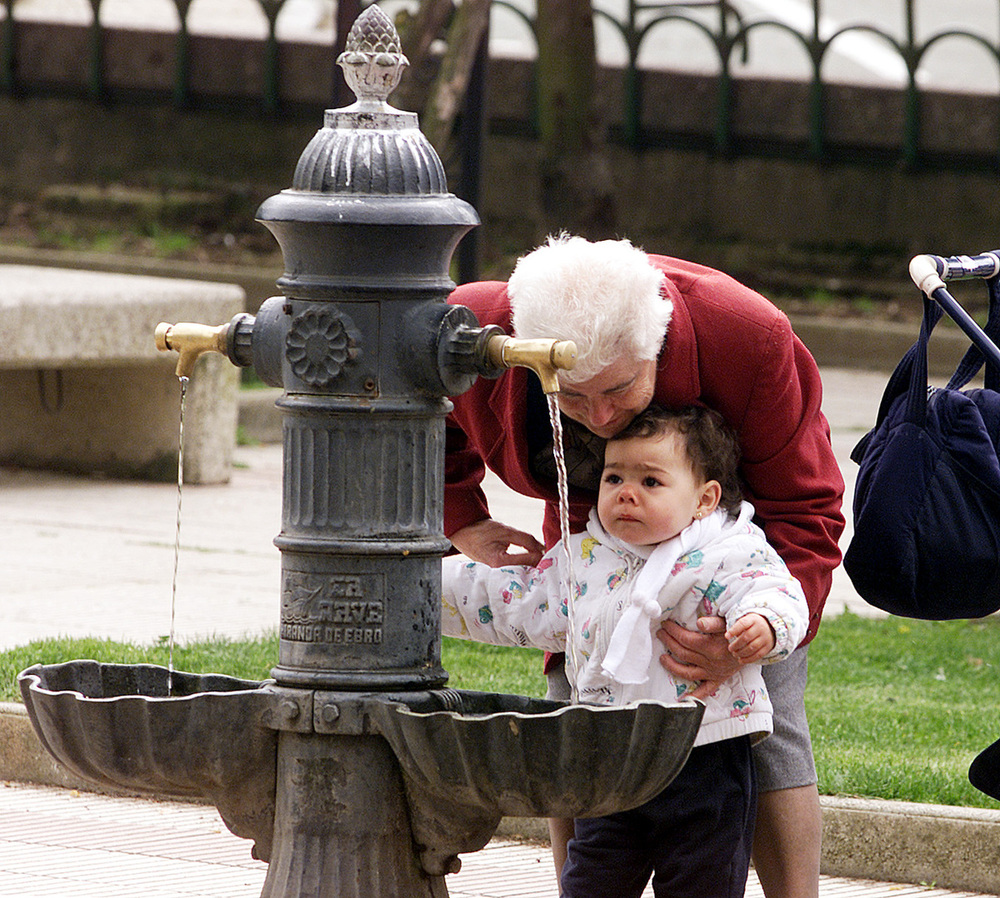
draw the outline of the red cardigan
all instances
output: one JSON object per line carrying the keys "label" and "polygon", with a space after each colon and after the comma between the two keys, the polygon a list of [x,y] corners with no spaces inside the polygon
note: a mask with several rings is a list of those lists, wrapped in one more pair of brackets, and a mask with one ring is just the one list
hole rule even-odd
{"label": "red cardigan", "polygon": [[[726,275],[694,263],[652,255],[649,260],[666,273],[664,296],[673,302],[673,312],[660,358],[653,402],[670,408],[697,402],[718,410],[737,432],[742,451],[741,474],[758,523],[803,587],[810,609],[810,624],[803,644],[814,638],[841,554],[837,545],[845,523],[841,509],[844,484],[830,444],[829,426],[820,409],[822,387],[816,362],[792,331],[786,316],[765,298]],[[534,374],[517,368],[494,380],[480,378],[468,392],[455,398],[447,429],[445,507],[445,535],[490,516],[480,484],[486,464],[505,483],[520,494],[545,500],[544,543],[550,547],[559,537],[556,484],[535,479],[529,471],[526,430],[526,378]],[[504,282],[479,282],[457,288],[449,301],[471,307],[483,325],[496,324],[511,334],[509,300]],[[583,526],[594,496],[570,493],[572,527],[575,531]]]}

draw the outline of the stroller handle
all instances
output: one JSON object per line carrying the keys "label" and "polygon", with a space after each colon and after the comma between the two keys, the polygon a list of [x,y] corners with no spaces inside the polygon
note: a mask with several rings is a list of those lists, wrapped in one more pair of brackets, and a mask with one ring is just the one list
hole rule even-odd
{"label": "stroller handle", "polygon": [[923,270],[928,263],[932,263],[941,280],[945,281],[975,278],[990,278],[1000,274],[1000,250],[971,255],[960,255],[944,257],[933,255],[917,256],[911,262],[911,275],[919,288],[923,289],[913,274],[913,264],[922,259],[919,265]]}
{"label": "stroller handle", "polygon": [[945,258],[931,255],[919,255],[910,260],[909,273],[915,285],[929,298],[937,302],[987,358],[1000,367],[1000,349],[969,315],[949,292],[943,280],[975,277],[990,278],[1000,272],[1000,251],[971,256],[958,256]]}

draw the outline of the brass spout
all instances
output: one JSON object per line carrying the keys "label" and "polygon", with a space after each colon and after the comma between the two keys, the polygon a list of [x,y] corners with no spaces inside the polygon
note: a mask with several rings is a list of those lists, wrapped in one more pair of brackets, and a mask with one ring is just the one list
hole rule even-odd
{"label": "brass spout", "polygon": [[535,372],[541,382],[544,393],[549,394],[560,391],[557,373],[558,369],[571,370],[576,362],[576,345],[571,341],[558,341],[550,339],[520,339],[498,334],[489,339],[486,346],[486,353],[490,363],[499,368],[526,367]]}
{"label": "brass spout", "polygon": [[230,323],[215,327],[194,323],[183,323],[171,324],[163,322],[157,325],[154,335],[157,348],[161,351],[175,351],[180,353],[175,372],[178,377],[190,377],[198,358],[204,353],[211,351],[227,354],[227,339]]}

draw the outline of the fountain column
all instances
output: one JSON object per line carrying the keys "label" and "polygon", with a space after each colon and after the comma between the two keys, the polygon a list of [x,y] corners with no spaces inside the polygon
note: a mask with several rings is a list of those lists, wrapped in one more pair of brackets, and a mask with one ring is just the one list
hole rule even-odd
{"label": "fountain column", "polygon": [[386,104],[405,63],[393,25],[377,6],[370,6],[355,23],[339,61],[358,99],[352,106],[331,111],[300,158],[291,187],[263,202],[257,216],[279,241],[285,260],[279,295],[266,301],[256,316],[238,315],[227,325],[161,324],[154,335],[160,349],[179,352],[177,374],[188,376],[200,352],[219,351],[283,390],[284,474],[280,548],[282,572],[279,655],[271,683],[247,683],[218,675],[190,675],[148,665],[110,665],[84,660],[29,668],[18,677],[32,723],[51,754],[100,785],[211,799],[233,832],[255,841],[254,855],[270,863],[261,898],[446,898],[445,874],[459,869],[459,855],[485,846],[503,815],[576,817],[634,808],[662,790],[684,764],[704,710],[698,702],[597,707],[441,688],[447,677],[440,660],[440,558],[449,545],[443,534],[444,438],[449,396],[517,364],[533,369],[547,393],[559,388],[555,369],[572,367],[576,347],[556,341],[517,341],[493,326],[481,328],[470,309],[448,304],[450,258],[460,238],[479,221],[473,208],[447,192],[442,162],[417,127],[417,117]]}
{"label": "fountain column", "polygon": [[438,360],[438,335],[448,316],[468,317],[448,306],[450,258],[460,238],[479,221],[473,208],[448,192],[442,162],[418,127],[417,115],[386,104],[406,63],[393,25],[376,5],[356,20],[338,62],[358,99],[352,106],[326,111],[324,125],[302,153],[290,188],[263,202],[257,216],[282,246],[285,271],[277,284],[283,295],[265,302],[241,348],[265,381],[286,390],[277,403],[283,413],[284,473],[282,529],[276,541],[282,555],[279,657],[272,676],[288,695],[279,735],[274,849],[263,894],[266,898],[447,895],[442,878],[423,871],[414,852],[401,774],[387,742],[366,733],[361,711],[357,727],[345,726],[338,709],[352,705],[351,695],[437,688],[448,678],[440,662],[440,560],[449,545],[443,534],[444,421],[450,407]]}
{"label": "fountain column", "polygon": [[449,276],[449,261],[460,238],[479,221],[475,209],[447,192],[443,164],[418,127],[416,114],[394,109],[385,102],[406,63],[394,27],[376,6],[356,21],[339,62],[359,99],[352,106],[326,112],[324,124],[301,155],[291,188],[263,202],[257,216],[282,245],[286,271],[277,283],[284,296],[267,301],[252,330],[253,363],[264,380],[286,389],[282,399],[285,468],[282,530],[276,541],[282,553],[282,594],[279,659],[273,675],[281,685],[359,690],[434,688],[447,680],[440,663],[440,558],[449,545],[443,534],[444,419],[450,408],[439,373],[437,338],[443,319],[456,313],[444,302],[454,286]]}

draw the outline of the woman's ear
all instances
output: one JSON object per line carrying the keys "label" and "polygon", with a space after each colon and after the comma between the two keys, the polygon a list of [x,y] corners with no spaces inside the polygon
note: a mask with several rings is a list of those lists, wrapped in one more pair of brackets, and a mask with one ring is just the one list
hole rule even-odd
{"label": "woman's ear", "polygon": [[717,507],[721,498],[722,489],[720,483],[715,480],[710,480],[705,483],[699,498],[699,503],[696,509],[696,517],[703,518],[711,514]]}

